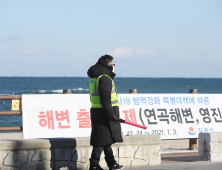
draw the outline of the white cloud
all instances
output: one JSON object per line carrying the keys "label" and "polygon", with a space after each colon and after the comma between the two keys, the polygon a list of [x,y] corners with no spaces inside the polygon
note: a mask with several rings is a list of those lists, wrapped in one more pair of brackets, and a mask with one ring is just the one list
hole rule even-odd
{"label": "white cloud", "polygon": [[194,59],[191,57],[187,57],[187,60],[192,61]]}
{"label": "white cloud", "polygon": [[43,52],[44,51],[40,48],[34,49],[30,49],[26,46],[22,46],[17,49],[15,51],[16,54],[39,54]]}
{"label": "white cloud", "polygon": [[6,50],[4,48],[0,47],[0,54],[2,54],[6,53]]}
{"label": "white cloud", "polygon": [[155,54],[149,50],[142,50],[138,48],[128,47],[121,47],[117,48],[114,50],[108,53],[109,54],[115,56],[113,57],[126,58],[129,56],[131,56],[135,55],[133,56],[143,55],[154,56]]}
{"label": "white cloud", "polygon": [[26,58],[26,60],[31,61],[36,61],[36,58],[34,57],[30,57],[30,56]]}
{"label": "white cloud", "polygon": [[159,56],[156,58],[159,59],[154,61],[156,61],[164,63],[166,62],[167,63],[184,63],[182,64],[186,63],[189,63],[194,61],[194,58],[193,58],[189,56],[183,56],[177,55],[179,56],[165,55],[161,55],[161,57]]}
{"label": "white cloud", "polygon": [[17,35],[11,35],[13,36],[9,36],[9,39],[13,41],[17,41],[23,39]]}
{"label": "white cloud", "polygon": [[23,39],[17,35],[11,35],[13,36],[9,36],[8,39],[0,39],[0,43],[9,43],[13,41],[19,41]]}
{"label": "white cloud", "polygon": [[68,55],[66,51],[60,50],[51,50],[49,54],[49,56],[67,56]]}
{"label": "white cloud", "polygon": [[9,43],[9,41],[4,39],[0,39],[0,43]]}

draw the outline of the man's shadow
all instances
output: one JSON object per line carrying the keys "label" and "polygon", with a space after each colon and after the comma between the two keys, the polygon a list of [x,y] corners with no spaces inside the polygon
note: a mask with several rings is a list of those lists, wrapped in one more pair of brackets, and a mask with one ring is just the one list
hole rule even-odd
{"label": "man's shadow", "polygon": [[77,146],[76,139],[74,138],[48,138],[49,142],[50,140],[51,148],[50,147],[51,155],[51,161],[50,166],[52,169],[53,170],[66,170],[64,169],[71,170],[77,170],[77,165],[78,155],[76,147]]}

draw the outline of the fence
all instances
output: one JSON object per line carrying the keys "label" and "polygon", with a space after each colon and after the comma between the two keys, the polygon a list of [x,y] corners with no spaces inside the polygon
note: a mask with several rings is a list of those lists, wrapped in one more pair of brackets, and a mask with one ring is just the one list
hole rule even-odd
{"label": "fence", "polygon": [[[7,95],[9,96],[0,96],[0,100],[12,100],[12,104],[14,99],[14,101],[18,101],[19,105],[20,103],[19,107],[19,110],[5,111],[0,111],[0,116],[7,116],[18,115],[22,115],[22,107],[21,103],[22,104],[21,96],[11,95]],[[22,131],[22,127],[0,127],[0,131]]]}

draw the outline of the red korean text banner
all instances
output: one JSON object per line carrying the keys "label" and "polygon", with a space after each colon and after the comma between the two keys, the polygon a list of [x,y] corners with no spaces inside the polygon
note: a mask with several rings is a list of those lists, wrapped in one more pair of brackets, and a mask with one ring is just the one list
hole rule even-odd
{"label": "red korean text banner", "polygon": [[[147,135],[145,134],[161,135],[162,139],[196,138],[200,132],[221,132],[222,118],[222,95],[218,94],[119,94],[118,97],[120,105],[120,118],[124,119],[128,121],[142,125],[147,126],[146,130],[121,123],[122,133],[124,135]],[[41,94],[35,95],[32,94],[28,95],[22,95],[23,115],[23,139],[44,138],[67,137],[89,137],[91,132],[90,110],[91,104],[88,94]]]}

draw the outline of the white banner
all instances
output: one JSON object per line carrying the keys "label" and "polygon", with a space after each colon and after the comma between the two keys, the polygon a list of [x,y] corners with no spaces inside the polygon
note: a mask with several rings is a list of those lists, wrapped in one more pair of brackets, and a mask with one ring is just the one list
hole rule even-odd
{"label": "white banner", "polygon": [[[141,135],[148,134],[161,135],[161,139],[195,138],[198,138],[198,132],[222,132],[222,94],[120,94],[118,95],[120,106],[120,118],[124,119],[128,121],[142,125],[147,126],[146,130],[125,124],[121,124],[123,135]],[[91,104],[88,94],[54,94],[26,95],[22,95],[23,133],[23,139],[44,138],[67,137],[89,137],[91,132],[90,110]]]}

